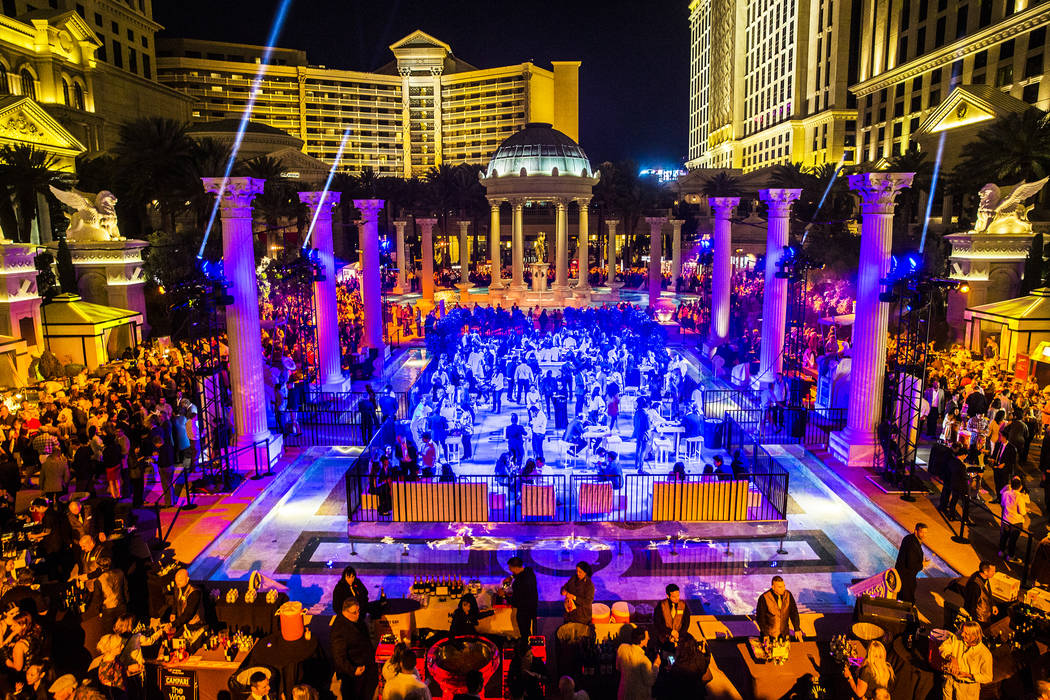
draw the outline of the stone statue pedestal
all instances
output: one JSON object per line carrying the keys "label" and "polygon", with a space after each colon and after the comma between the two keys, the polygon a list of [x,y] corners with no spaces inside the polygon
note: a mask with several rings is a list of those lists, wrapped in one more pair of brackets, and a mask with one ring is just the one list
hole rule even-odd
{"label": "stone statue pedestal", "polygon": [[[76,275],[80,296],[87,302],[134,311],[141,314],[146,320],[146,311],[142,254],[147,245],[146,241],[126,239],[111,241],[67,241]],[[57,256],[58,243],[47,245],[49,252]],[[143,337],[148,333],[149,327],[144,321],[142,331]]]}
{"label": "stone statue pedestal", "polygon": [[459,292],[459,301],[463,304],[469,304],[469,290],[474,287],[474,283],[458,283],[455,285]]}
{"label": "stone statue pedestal", "polygon": [[548,272],[550,265],[547,263],[532,263],[530,267],[532,278],[532,286],[531,288],[533,292],[546,292],[548,289]]}

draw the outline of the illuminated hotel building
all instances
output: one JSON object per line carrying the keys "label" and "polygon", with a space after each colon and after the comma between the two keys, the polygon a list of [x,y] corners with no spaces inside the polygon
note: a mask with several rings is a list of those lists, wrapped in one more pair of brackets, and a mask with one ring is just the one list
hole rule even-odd
{"label": "illuminated hotel building", "polygon": [[799,162],[809,166],[855,160],[856,108],[847,86],[856,81],[857,56],[848,49],[860,30],[858,4],[845,0],[692,0],[689,6],[691,43],[689,168],[731,168],[751,171],[772,165]]}
{"label": "illuminated hotel building", "polygon": [[141,117],[161,116],[184,121],[189,119],[190,99],[155,81],[155,33],[163,28],[152,20],[152,0],[0,0],[2,31],[0,53],[8,73],[8,93],[22,94],[26,82],[19,73],[23,66],[33,77],[35,98],[91,152],[104,150],[117,142],[120,123]]}
{"label": "illuminated hotel building", "polygon": [[[466,162],[485,166],[498,145],[529,122],[547,122],[574,139],[578,139],[578,61],[554,62],[550,71],[530,63],[480,70],[456,57],[448,45],[419,30],[389,46],[395,60],[371,73],[310,65],[304,51],[277,48],[271,55],[251,119],[299,136],[307,154],[329,163],[334,161],[345,131],[350,129],[340,168],[355,173],[370,167],[378,176],[421,176],[436,165]],[[192,117],[200,122],[241,117],[265,53],[264,47],[185,39],[161,40],[158,49],[158,77],[162,82],[196,99]]]}
{"label": "illuminated hotel building", "polygon": [[955,152],[988,120],[1035,106],[1045,110],[1050,106],[1050,83],[1044,79],[1047,68],[1047,25],[1050,21],[1050,4],[1026,0],[980,0],[964,3],[941,0],[863,0],[864,31],[857,49],[860,56],[859,80],[850,88],[858,99],[860,128],[859,143],[864,159],[875,161],[908,150],[909,139],[918,141],[925,150],[936,147],[934,136],[947,129],[955,129],[944,154],[950,160],[948,150]]}

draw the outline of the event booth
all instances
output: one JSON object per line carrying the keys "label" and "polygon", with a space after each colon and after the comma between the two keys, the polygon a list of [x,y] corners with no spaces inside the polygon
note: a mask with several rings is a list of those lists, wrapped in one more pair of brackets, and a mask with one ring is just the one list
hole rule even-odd
{"label": "event booth", "polygon": [[85,302],[78,295],[63,294],[41,307],[45,347],[53,353],[64,363],[77,363],[93,369],[120,356],[125,349],[139,344],[143,318],[140,312]]}
{"label": "event booth", "polygon": [[1007,368],[1015,368],[1019,360],[1026,371],[1029,358],[1041,343],[1050,341],[1050,288],[1044,287],[1032,291],[1029,295],[968,308],[963,314],[966,322],[965,335],[966,348],[980,354],[988,337],[998,336],[999,356]]}

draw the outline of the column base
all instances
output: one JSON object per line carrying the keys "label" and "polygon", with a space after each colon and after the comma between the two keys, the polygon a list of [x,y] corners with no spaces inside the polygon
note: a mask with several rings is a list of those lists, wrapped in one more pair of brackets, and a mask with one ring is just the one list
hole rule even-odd
{"label": "column base", "polygon": [[831,433],[829,442],[832,455],[838,460],[848,467],[870,467],[874,465],[875,458],[876,438],[874,432],[860,431],[847,427],[841,431]]}
{"label": "column base", "polygon": [[505,291],[505,297],[507,301],[514,302],[520,302],[523,298],[527,290],[526,285],[522,282],[517,282],[511,284]]}
{"label": "column base", "polygon": [[751,377],[750,382],[750,386],[753,391],[757,392],[761,392],[764,388],[772,383],[771,381],[760,379],[761,373],[759,375]]}
{"label": "column base", "polygon": [[594,290],[588,285],[582,287],[578,286],[573,289],[573,296],[576,302],[583,304],[589,304],[591,300]]}
{"label": "column base", "polygon": [[231,447],[232,461],[231,465],[240,472],[246,474],[254,474],[257,466],[259,472],[269,471],[271,466],[275,464],[283,452],[283,434],[267,432],[256,436],[238,436]]}
{"label": "column base", "polygon": [[351,389],[352,381],[349,377],[340,377],[339,379],[331,378],[325,381],[321,386],[322,392],[333,393],[338,393],[348,391]]}
{"label": "column base", "polygon": [[458,289],[460,294],[459,299],[461,303],[469,303],[469,290],[474,287],[474,283],[458,283],[454,286]]}
{"label": "column base", "polygon": [[404,294],[404,288],[400,286],[396,285],[395,285],[391,291],[392,295],[400,295]]}

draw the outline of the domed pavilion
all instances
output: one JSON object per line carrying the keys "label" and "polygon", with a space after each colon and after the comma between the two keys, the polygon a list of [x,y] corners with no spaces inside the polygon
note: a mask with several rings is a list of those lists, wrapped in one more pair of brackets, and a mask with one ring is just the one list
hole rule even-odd
{"label": "domed pavilion", "polygon": [[[491,207],[490,240],[492,261],[500,260],[501,225],[500,220],[501,207],[506,203],[512,210],[512,278],[508,288],[502,279],[500,265],[493,265],[490,299],[493,303],[502,299],[520,303],[526,300],[526,286],[524,282],[524,207],[534,205],[552,205],[554,209],[555,251],[556,274],[552,291],[546,291],[547,264],[542,257],[532,265],[533,291],[527,297],[531,303],[563,305],[574,295],[577,302],[587,303],[591,294],[587,278],[589,253],[588,206],[599,177],[583,150],[573,139],[546,123],[527,123],[523,129],[506,139],[497,149],[480,179]],[[570,290],[568,275],[568,237],[570,208],[575,209],[578,217],[578,251],[580,274],[577,286]]]}

